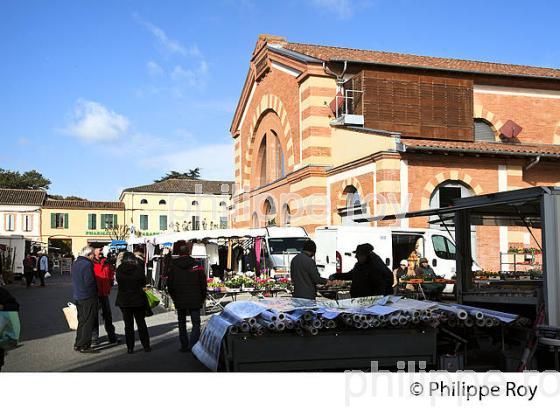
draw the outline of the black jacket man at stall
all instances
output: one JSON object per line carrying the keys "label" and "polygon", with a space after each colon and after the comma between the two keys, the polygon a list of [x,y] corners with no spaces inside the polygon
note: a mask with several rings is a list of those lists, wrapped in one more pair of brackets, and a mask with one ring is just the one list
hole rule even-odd
{"label": "black jacket man at stall", "polygon": [[352,280],[350,292],[352,298],[382,295],[393,293],[390,291],[392,284],[392,274],[388,267],[383,262],[379,256],[373,252],[373,246],[369,244],[362,244],[357,246],[355,253],[357,261],[353,269],[348,272],[331,275],[329,279],[336,280]]}
{"label": "black jacket man at stall", "polygon": [[314,300],[316,299],[316,285],[321,284],[326,284],[328,280],[321,277],[318,271],[317,266],[313,258],[316,252],[316,244],[311,240],[307,240],[303,246],[303,251],[292,259],[290,267],[290,274],[292,283],[294,288],[293,297]]}

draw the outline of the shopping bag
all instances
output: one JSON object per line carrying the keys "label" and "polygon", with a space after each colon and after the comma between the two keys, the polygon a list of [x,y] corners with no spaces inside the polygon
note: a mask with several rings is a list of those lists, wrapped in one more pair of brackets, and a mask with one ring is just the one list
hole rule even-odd
{"label": "shopping bag", "polygon": [[0,311],[0,348],[6,350],[12,349],[16,347],[19,341],[20,335],[20,321],[18,312],[14,311]]}
{"label": "shopping bag", "polygon": [[44,277],[45,278],[50,278],[51,276],[52,275],[48,272],[47,271]]}
{"label": "shopping bag", "polygon": [[62,309],[70,329],[72,330],[76,330],[78,326],[77,310],[76,306],[72,303],[68,301],[67,307],[66,307]]}
{"label": "shopping bag", "polygon": [[152,309],[159,305],[160,301],[151,291],[147,290],[145,292],[149,307]]}

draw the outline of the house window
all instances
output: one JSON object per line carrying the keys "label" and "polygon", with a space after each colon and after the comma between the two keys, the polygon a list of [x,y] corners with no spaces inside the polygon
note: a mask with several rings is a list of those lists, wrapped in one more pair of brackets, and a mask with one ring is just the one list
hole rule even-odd
{"label": "house window", "polygon": [[167,224],[168,218],[167,220],[167,215],[160,215],[159,218],[159,229],[162,231],[167,230]]}
{"label": "house window", "polygon": [[196,201],[192,201],[191,205],[194,206],[199,206],[199,202],[195,200]]}
{"label": "house window", "polygon": [[23,230],[26,232],[31,232],[33,229],[33,215],[23,215]]}
{"label": "house window", "polygon": [[159,202],[159,205],[166,205],[166,201],[163,199],[162,198]]}
{"label": "house window", "polygon": [[495,142],[495,134],[493,129],[490,123],[485,120],[481,119],[474,119],[474,129],[475,141],[480,141]]}
{"label": "house window", "polygon": [[192,216],[192,229],[195,230],[200,230],[200,217],[198,216]]}
{"label": "house window", "polygon": [[350,185],[345,188],[343,192],[346,196],[346,207],[339,209],[339,213],[343,225],[352,225],[359,224],[354,219],[363,214],[366,213],[366,205],[363,201],[356,187],[352,185]]}
{"label": "house window", "polygon": [[221,201],[219,204],[220,207],[226,207],[226,203],[225,201]]}
{"label": "house window", "polygon": [[227,229],[228,225],[228,217],[220,217],[220,229]]}
{"label": "house window", "polygon": [[51,213],[51,228],[56,229],[68,229],[69,222],[69,218],[68,213]]}
{"label": "house window", "polygon": [[14,214],[7,214],[5,217],[5,230],[8,231],[15,231],[15,227],[16,215]]}
{"label": "house window", "polygon": [[143,230],[147,230],[148,228],[148,215],[140,215],[140,229]]}
{"label": "house window", "polygon": [[148,201],[145,199],[141,199],[140,204],[148,204]]}
{"label": "house window", "polygon": [[97,229],[97,215],[95,214],[88,214],[88,230],[93,230]]}
{"label": "house window", "polygon": [[117,226],[117,215],[115,214],[101,214],[101,228],[104,229],[112,228],[116,226]]}

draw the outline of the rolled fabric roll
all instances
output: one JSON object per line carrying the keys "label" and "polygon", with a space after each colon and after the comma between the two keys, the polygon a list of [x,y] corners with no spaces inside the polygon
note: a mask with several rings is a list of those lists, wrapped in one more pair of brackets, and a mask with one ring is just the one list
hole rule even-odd
{"label": "rolled fabric roll", "polygon": [[253,326],[253,325],[257,324],[257,321],[255,317],[250,317],[252,318],[248,318],[247,321],[249,324],[249,325]]}
{"label": "rolled fabric roll", "polygon": [[311,323],[312,327],[318,329],[322,328],[322,324],[321,320],[317,319],[314,319]]}
{"label": "rolled fabric roll", "polygon": [[295,325],[293,321],[288,319],[289,320],[285,320],[284,323],[287,330],[291,330],[294,329]]}
{"label": "rolled fabric roll", "polygon": [[458,319],[463,320],[465,320],[468,316],[468,312],[462,309],[458,309],[456,313]]}
{"label": "rolled fabric roll", "polygon": [[264,311],[260,314],[261,318],[262,318],[268,321],[274,322],[278,320],[278,316],[275,314],[269,311]]}
{"label": "rolled fabric roll", "polygon": [[336,327],[336,322],[334,320],[330,319],[326,321],[326,328],[331,329],[332,329]]}
{"label": "rolled fabric roll", "polygon": [[280,312],[277,314],[277,318],[280,322],[281,321],[285,320],[286,317],[284,313]]}
{"label": "rolled fabric roll", "polygon": [[450,317],[447,323],[449,327],[456,327],[457,325],[457,319],[453,317],[451,319]]}
{"label": "rolled fabric roll", "polygon": [[472,327],[474,326],[474,322],[472,318],[468,317],[470,318],[465,319],[464,322],[463,322],[466,327]]}
{"label": "rolled fabric roll", "polygon": [[376,328],[380,326],[381,325],[381,321],[377,319],[373,319],[370,324],[370,327],[372,327]]}
{"label": "rolled fabric roll", "polygon": [[251,326],[248,322],[244,321],[239,324],[238,325],[240,331],[244,333],[246,333],[250,332],[251,328]]}
{"label": "rolled fabric roll", "polygon": [[363,315],[357,314],[353,314],[352,316],[352,320],[355,322],[359,322],[361,320],[361,316]]}
{"label": "rolled fabric roll", "polygon": [[395,315],[394,315],[390,317],[389,322],[392,326],[397,326],[399,323],[399,317]]}
{"label": "rolled fabric roll", "polygon": [[362,326],[362,322],[358,321],[356,322],[354,322],[354,327],[358,329],[360,329],[364,326]]}
{"label": "rolled fabric roll", "polygon": [[416,316],[412,318],[411,322],[414,324],[419,324],[420,322],[420,317]]}
{"label": "rolled fabric roll", "polygon": [[492,318],[492,319],[494,326],[498,326],[502,323],[498,320],[500,319],[494,318]]}
{"label": "rolled fabric roll", "polygon": [[270,321],[262,319],[259,319],[258,322],[265,328],[272,331],[273,330],[275,330],[275,322]]}
{"label": "rolled fabric roll", "polygon": [[230,334],[235,334],[239,333],[239,328],[235,325],[233,325],[229,327],[228,332]]}
{"label": "rolled fabric roll", "polygon": [[492,327],[494,326],[494,322],[492,318],[488,317],[487,316],[484,320],[485,324],[485,327]]}
{"label": "rolled fabric roll", "polygon": [[476,325],[480,327],[484,327],[485,325],[485,320],[483,319],[479,320],[476,320]]}
{"label": "rolled fabric roll", "polygon": [[480,320],[484,319],[484,313],[480,311],[474,310],[473,309],[470,313],[476,320]]}
{"label": "rolled fabric roll", "polygon": [[312,312],[308,311],[307,311],[302,315],[302,319],[306,321],[311,320],[313,317],[314,316]]}
{"label": "rolled fabric roll", "polygon": [[286,327],[284,323],[279,321],[275,323],[275,330],[279,332],[285,331]]}
{"label": "rolled fabric roll", "polygon": [[251,333],[252,333],[259,336],[264,334],[264,330],[263,326],[257,323],[251,326]]}
{"label": "rolled fabric roll", "polygon": [[314,328],[310,328],[309,330],[308,328],[308,332],[313,336],[316,336],[318,333],[318,329]]}
{"label": "rolled fabric roll", "polygon": [[402,315],[399,318],[399,324],[401,325],[405,325],[407,324],[409,320],[406,316]]}

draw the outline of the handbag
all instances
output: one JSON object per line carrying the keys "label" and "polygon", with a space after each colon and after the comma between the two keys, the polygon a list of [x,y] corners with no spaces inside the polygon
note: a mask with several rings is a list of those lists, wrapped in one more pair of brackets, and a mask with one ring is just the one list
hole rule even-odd
{"label": "handbag", "polygon": [[152,309],[159,305],[160,301],[153,293],[148,290],[145,290],[146,297],[148,302],[148,306]]}
{"label": "handbag", "polygon": [[19,314],[17,311],[0,311],[0,348],[5,350],[9,350],[17,347],[19,340],[21,327],[20,323]]}
{"label": "handbag", "polygon": [[66,307],[62,309],[69,327],[72,330],[77,330],[78,324],[77,310],[76,305],[70,302],[68,302],[67,307]]}

